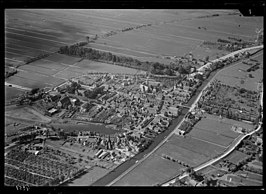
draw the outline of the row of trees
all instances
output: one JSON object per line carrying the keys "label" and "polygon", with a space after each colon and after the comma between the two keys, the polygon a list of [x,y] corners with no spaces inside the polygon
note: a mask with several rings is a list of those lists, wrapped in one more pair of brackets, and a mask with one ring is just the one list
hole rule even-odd
{"label": "row of trees", "polygon": [[53,53],[41,53],[43,54],[39,54],[38,56],[32,58],[28,58],[24,60],[25,64],[28,64],[38,60],[41,59],[45,58],[52,54]]}
{"label": "row of trees", "polygon": [[59,52],[60,54],[64,54],[72,56],[76,56],[92,60],[108,62],[114,64],[143,70],[147,71],[151,71],[152,74],[163,75],[167,75],[171,76],[176,75],[175,70],[182,74],[186,74],[189,73],[190,67],[183,67],[185,66],[177,67],[173,68],[173,66],[166,65],[158,62],[140,61],[138,59],[134,59],[131,57],[121,56],[115,55],[109,52],[100,51],[95,49],[80,46],[76,44],[75,45],[67,46],[60,47]]}
{"label": "row of trees", "polygon": [[17,72],[17,70],[15,69],[8,68],[5,72],[5,78],[11,77],[12,76],[16,74]]}

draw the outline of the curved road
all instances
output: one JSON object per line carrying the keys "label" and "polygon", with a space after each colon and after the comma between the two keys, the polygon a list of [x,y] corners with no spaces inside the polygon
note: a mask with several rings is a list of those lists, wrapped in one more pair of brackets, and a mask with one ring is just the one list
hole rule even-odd
{"label": "curved road", "polygon": [[[239,138],[235,139],[233,144],[228,148],[226,152],[225,152],[220,156],[216,158],[212,159],[201,165],[195,168],[194,167],[194,171],[198,171],[208,166],[213,164],[226,156],[232,152],[239,144],[242,140],[248,136],[253,134],[259,130],[260,130],[262,123],[260,123],[257,129],[249,133],[244,135]],[[190,174],[186,173],[182,175],[181,176],[174,178],[166,183],[162,184],[162,186],[170,186],[170,184],[173,184],[176,180],[176,178],[180,179],[179,180],[184,178],[188,176]]]}
{"label": "curved road", "polygon": [[[122,178],[127,174],[137,167],[137,166],[145,160],[152,154],[168,140],[175,132],[180,126],[185,119],[185,116],[182,120],[170,134],[161,142],[149,153],[140,160],[134,165],[132,166],[119,176],[108,184],[107,185],[107,186],[111,186],[112,185]],[[211,62],[214,62],[221,59],[225,59],[230,57],[236,54],[250,50],[263,48],[263,45],[259,45],[261,46],[257,46],[249,48],[242,49],[238,51],[233,52],[233,54],[231,53],[213,61]],[[190,111],[193,109],[202,95],[202,93],[209,85],[215,77],[215,75],[209,82],[202,90],[195,101],[194,102],[191,106],[189,110]],[[233,65],[235,65],[239,64],[241,61],[237,63]],[[219,71],[222,71],[226,68],[223,68],[223,69]],[[198,70],[202,68],[203,66],[198,69]],[[206,65],[203,65],[206,67],[207,63]],[[241,140],[239,142],[243,140],[241,138]],[[230,150],[232,150],[229,153],[233,150],[229,149]],[[245,137],[244,135],[243,137]]]}

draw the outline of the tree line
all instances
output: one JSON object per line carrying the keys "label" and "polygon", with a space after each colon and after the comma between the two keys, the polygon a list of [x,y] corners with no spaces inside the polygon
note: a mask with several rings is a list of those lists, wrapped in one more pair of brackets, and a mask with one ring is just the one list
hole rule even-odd
{"label": "tree line", "polygon": [[186,67],[182,66],[175,67],[161,63],[157,62],[142,61],[126,56],[120,56],[113,54],[109,52],[100,51],[95,49],[90,48],[81,46],[77,44],[69,46],[64,46],[60,47],[58,53],[72,56],[76,56],[87,59],[96,61],[105,62],[117,65],[138,69],[146,71],[150,71],[152,74],[161,75],[175,76],[177,71],[181,74],[187,74],[190,72],[189,71]]}

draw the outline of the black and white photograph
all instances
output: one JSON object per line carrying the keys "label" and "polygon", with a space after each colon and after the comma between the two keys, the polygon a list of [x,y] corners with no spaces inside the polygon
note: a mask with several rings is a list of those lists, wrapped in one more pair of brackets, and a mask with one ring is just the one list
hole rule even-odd
{"label": "black and white photograph", "polygon": [[159,187],[182,188],[186,187],[213,188],[236,188],[263,187],[263,46],[264,35],[263,16],[245,16],[240,9],[82,9],[26,8],[8,8],[4,10],[4,56],[5,68],[4,133],[4,186],[20,188],[44,187]]}

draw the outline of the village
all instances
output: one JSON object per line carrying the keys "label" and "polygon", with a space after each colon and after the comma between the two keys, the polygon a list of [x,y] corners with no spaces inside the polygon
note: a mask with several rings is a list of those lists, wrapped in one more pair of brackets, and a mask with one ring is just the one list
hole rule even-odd
{"label": "village", "polygon": [[[51,122],[45,125],[34,125],[21,129],[19,133],[12,134],[12,144],[21,145],[7,154],[7,162],[12,163],[12,159],[22,156],[26,152],[29,158],[36,158],[33,160],[40,160],[44,158],[56,160],[60,163],[67,164],[65,168],[70,170],[62,169],[58,176],[45,172],[49,179],[36,183],[33,177],[33,183],[39,185],[54,185],[63,184],[81,173],[88,172],[94,168],[101,168],[109,171],[113,170],[119,165],[148,148],[157,136],[167,130],[173,121],[181,114],[182,110],[190,108],[187,104],[197,90],[213,71],[238,60],[248,57],[250,53],[244,52],[224,60],[212,63],[206,62],[197,70],[192,66],[188,74],[181,74],[171,77],[165,82],[161,76],[152,75],[148,72],[144,74],[117,74],[93,72],[71,79],[64,83],[47,91],[43,89],[36,88],[19,96],[15,102],[19,105],[29,105],[37,112],[51,119]],[[194,110],[188,113],[185,120],[179,128],[179,135],[185,137],[192,130],[194,125],[208,114],[213,114],[254,123],[258,120],[259,113],[257,112],[258,106],[255,102],[259,99],[259,94],[235,88],[237,95],[242,98],[242,103],[246,103],[245,109],[240,109],[237,104],[226,111],[226,104],[217,100],[223,88],[229,91],[230,87],[214,81],[206,91]],[[52,126],[56,123],[77,125],[86,123],[104,126],[117,131],[117,133],[109,135],[103,133],[93,132],[87,130],[69,131]],[[244,129],[237,127],[231,129],[240,133],[246,133],[253,129]],[[39,174],[45,173],[38,170]]]}

